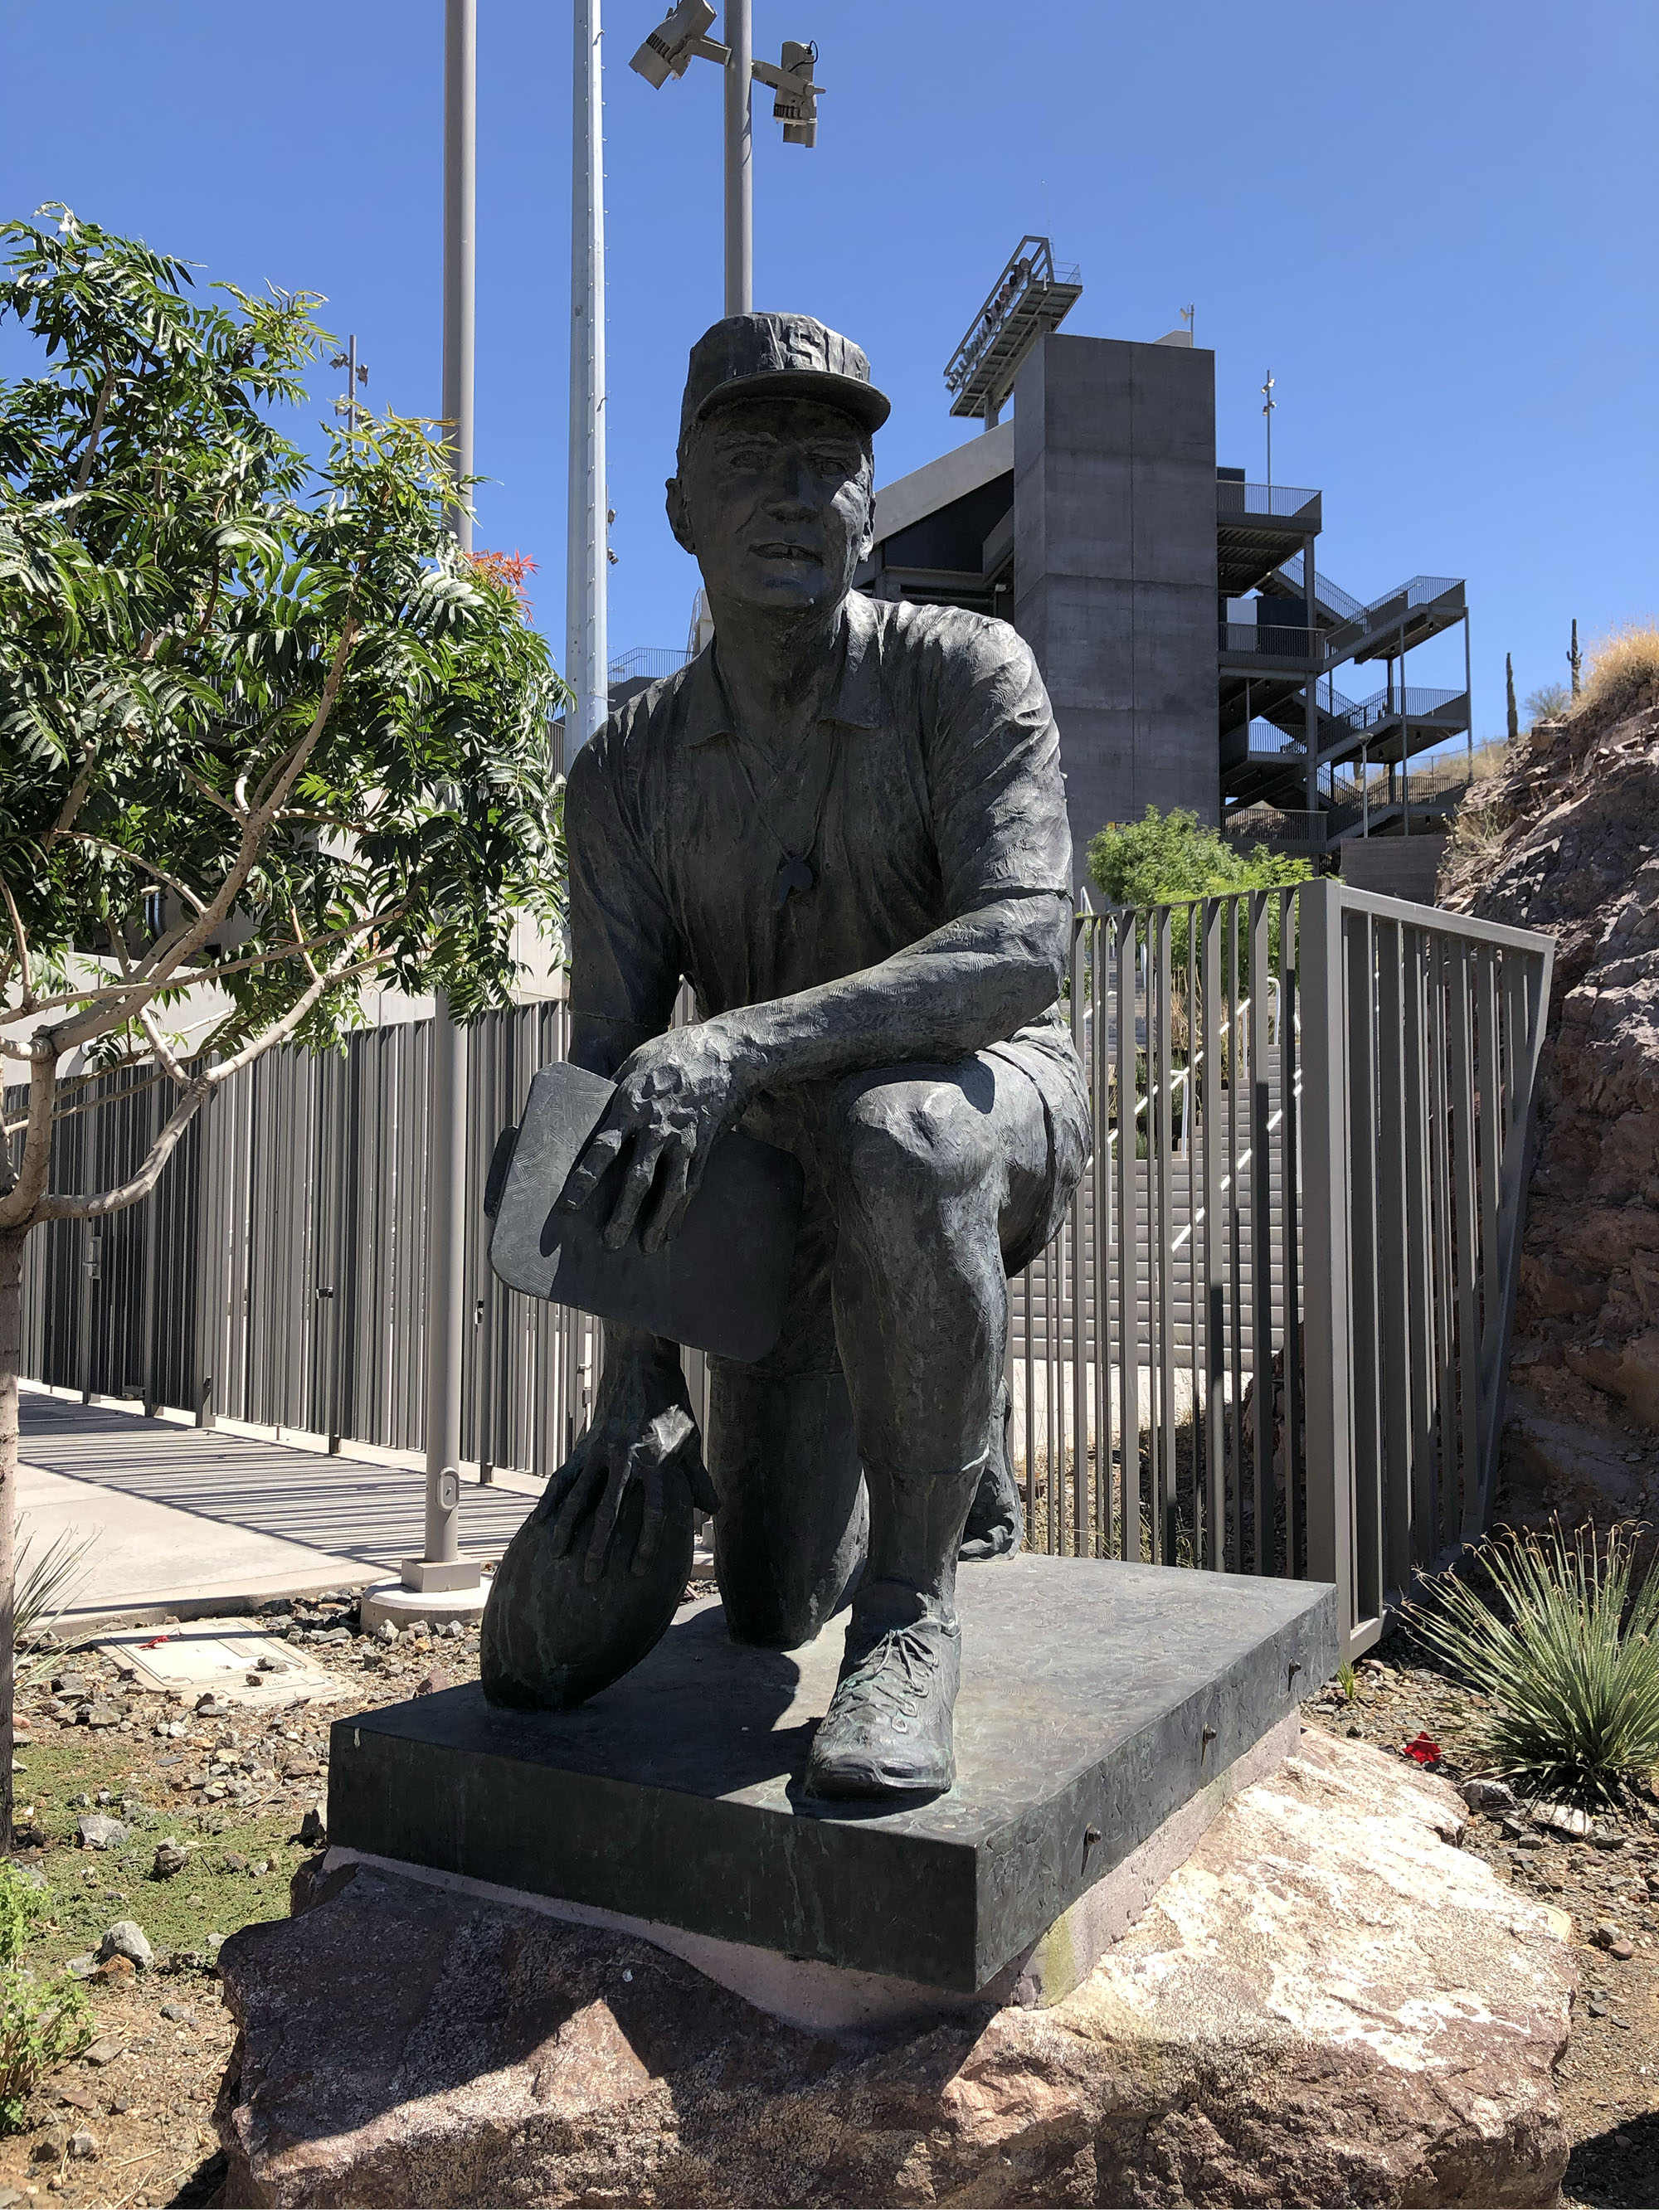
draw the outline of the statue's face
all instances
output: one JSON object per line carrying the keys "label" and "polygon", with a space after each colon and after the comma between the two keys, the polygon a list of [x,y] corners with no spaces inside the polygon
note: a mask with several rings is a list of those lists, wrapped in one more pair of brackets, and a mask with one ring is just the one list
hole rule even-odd
{"label": "statue's face", "polygon": [[676,538],[698,561],[713,604],[805,614],[834,607],[845,597],[871,540],[872,468],[868,442],[849,416],[813,400],[754,398],[720,407],[698,428],[668,489],[668,514]]}

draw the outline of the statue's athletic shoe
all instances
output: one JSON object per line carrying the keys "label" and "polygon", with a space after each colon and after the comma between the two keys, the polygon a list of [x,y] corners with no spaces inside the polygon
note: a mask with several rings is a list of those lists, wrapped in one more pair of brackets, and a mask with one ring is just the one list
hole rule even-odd
{"label": "statue's athletic shoe", "polygon": [[817,1732],[805,1782],[807,1795],[824,1798],[866,1798],[942,1793],[955,1781],[953,1711],[960,1679],[960,1629],[957,1621],[925,1618],[901,1625],[860,1631],[855,1613],[837,1687]]}

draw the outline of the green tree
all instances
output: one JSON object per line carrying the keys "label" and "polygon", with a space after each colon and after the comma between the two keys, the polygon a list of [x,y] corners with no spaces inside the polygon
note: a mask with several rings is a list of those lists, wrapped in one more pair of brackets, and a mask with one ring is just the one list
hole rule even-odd
{"label": "green tree", "polygon": [[[284,1037],[325,1049],[360,1023],[366,985],[443,990],[460,1018],[504,1000],[513,976],[508,932],[518,913],[557,926],[562,894],[562,811],[545,725],[562,691],[509,576],[471,564],[447,527],[457,491],[437,426],[389,415],[330,430],[326,457],[315,465],[280,427],[305,399],[304,372],[330,340],[315,321],[316,295],[249,295],[227,284],[193,300],[186,265],[52,208],[0,227],[0,311],[35,342],[37,374],[0,385],[0,1050],[28,1088],[0,1152],[0,1838],[9,1847],[15,1495],[22,1244],[42,1221],[106,1214],[144,1197],[190,1121],[231,1074]],[[164,1087],[161,1131],[137,1173],[118,1188],[88,1194],[52,1188],[53,1137],[100,1071],[125,1065]],[[167,1020],[181,1006],[210,1025],[187,1053]]]}
{"label": "green tree", "polygon": [[1260,843],[1246,851],[1201,822],[1193,811],[1177,808],[1165,814],[1150,804],[1138,823],[1109,824],[1089,842],[1087,860],[1090,876],[1109,905],[1139,906],[1215,896],[1227,892],[1281,888],[1308,879],[1313,872],[1307,860],[1274,854]]}

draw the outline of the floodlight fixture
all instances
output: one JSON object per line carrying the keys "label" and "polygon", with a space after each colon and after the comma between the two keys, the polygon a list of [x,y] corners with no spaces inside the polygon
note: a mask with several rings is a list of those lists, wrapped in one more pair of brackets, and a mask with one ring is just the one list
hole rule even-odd
{"label": "floodlight fixture", "polygon": [[786,40],[779,64],[753,58],[750,34],[750,0],[726,0],[725,43],[708,36],[716,17],[711,0],[679,0],[631,58],[630,66],[659,89],[672,77],[683,78],[694,58],[716,63],[726,74],[726,313],[748,313],[752,306],[751,82],[756,79],[775,92],[774,118],[781,124],[785,144],[816,145],[818,96],[824,88],[811,80],[818,50],[813,43]]}
{"label": "floodlight fixture", "polygon": [[657,29],[651,33],[630,59],[629,66],[659,89],[671,76],[682,78],[715,19],[715,9],[709,0],[678,0]]}
{"label": "floodlight fixture", "polygon": [[780,67],[759,61],[751,64],[755,77],[775,90],[774,119],[783,124],[783,142],[811,147],[816,144],[817,100],[822,88],[811,82],[811,72],[819,55],[816,43],[783,40]]}
{"label": "floodlight fixture", "polygon": [[346,349],[330,355],[330,365],[336,369],[346,370],[348,387],[345,397],[334,402],[334,413],[345,418],[348,434],[355,435],[357,423],[357,385],[368,383],[369,373],[367,365],[358,362],[356,333],[349,335]]}

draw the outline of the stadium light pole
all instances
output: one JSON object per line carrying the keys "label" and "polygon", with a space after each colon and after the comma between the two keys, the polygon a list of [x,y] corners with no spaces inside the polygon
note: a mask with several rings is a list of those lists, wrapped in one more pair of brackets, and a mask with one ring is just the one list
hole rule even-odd
{"label": "stadium light pole", "polygon": [[630,59],[630,66],[659,89],[672,76],[683,77],[694,58],[714,62],[724,71],[725,265],[725,314],[752,312],[752,82],[757,80],[775,91],[774,119],[782,124],[785,143],[816,144],[817,99],[823,88],[811,80],[818,51],[810,43],[784,40],[780,64],[755,59],[752,51],[751,0],[725,0],[724,44],[707,37],[716,16],[712,0],[678,0]]}
{"label": "stadium light pole", "polygon": [[605,425],[605,252],[602,91],[601,0],[574,0],[573,133],[566,642],[566,678],[574,696],[567,721],[567,758],[599,731],[608,714],[607,536],[608,507]]}
{"label": "stadium light pole", "polygon": [[752,25],[750,0],[726,0],[723,21],[728,56],[724,70],[725,313],[728,316],[751,313],[753,305],[752,104]]}
{"label": "stadium light pole", "polygon": [[1267,487],[1271,492],[1272,483],[1272,416],[1277,404],[1273,396],[1276,381],[1270,369],[1261,388],[1265,402],[1261,410],[1266,425],[1267,456]]}
{"label": "stadium light pole", "polygon": [[[465,1170],[467,1040],[441,989],[435,992],[429,1051],[425,1349],[426,1499],[423,1556],[402,1562],[402,1587],[422,1595],[475,1590],[481,1581],[477,1565],[461,1557],[459,1547],[459,1474],[466,1234]],[[477,0],[446,0],[443,304],[443,413],[453,474],[459,481],[473,474]],[[463,551],[472,550],[472,523],[466,495],[459,494],[450,511],[450,526]],[[419,1605],[398,1608],[405,1618],[421,1616]]]}

